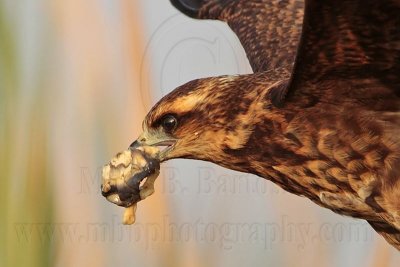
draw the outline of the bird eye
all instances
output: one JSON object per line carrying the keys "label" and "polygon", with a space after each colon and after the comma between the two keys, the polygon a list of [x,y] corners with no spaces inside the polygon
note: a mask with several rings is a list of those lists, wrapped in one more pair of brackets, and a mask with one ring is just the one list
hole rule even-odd
{"label": "bird eye", "polygon": [[177,119],[172,115],[167,115],[163,118],[162,122],[162,126],[166,132],[171,132],[176,128],[177,124]]}

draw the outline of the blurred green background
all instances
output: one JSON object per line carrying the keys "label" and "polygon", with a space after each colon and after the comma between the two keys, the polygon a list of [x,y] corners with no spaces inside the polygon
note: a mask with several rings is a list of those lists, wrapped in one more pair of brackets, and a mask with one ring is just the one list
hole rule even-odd
{"label": "blurred green background", "polygon": [[365,222],[341,217],[316,206],[307,200],[293,196],[254,176],[239,174],[204,162],[174,161],[164,165],[156,186],[156,194],[139,205],[137,225],[129,227],[121,225],[122,210],[106,202],[100,195],[100,168],[116,153],[126,148],[140,133],[142,119],[149,108],[163,95],[182,83],[195,78],[223,74],[249,73],[250,69],[243,50],[235,35],[222,23],[193,21],[180,14],[165,0],[87,0],[83,1],[23,0],[0,0],[0,168],[0,266],[245,266],[398,266],[399,254],[373,232]]}
{"label": "blurred green background", "polygon": [[44,97],[46,93],[43,76],[47,66],[43,64],[35,66],[35,71],[33,75],[37,76],[28,86],[24,80],[21,72],[24,68],[18,44],[18,35],[15,31],[18,22],[10,18],[11,14],[6,12],[4,5],[0,5],[0,95],[0,122],[1,127],[0,134],[0,168],[1,176],[0,185],[3,190],[0,198],[1,212],[0,218],[1,222],[1,240],[0,259],[0,266],[50,266],[54,258],[50,255],[51,247],[50,242],[45,242],[39,245],[35,242],[21,244],[15,236],[15,222],[25,222],[33,220],[44,220],[49,222],[53,221],[53,199],[51,178],[53,171],[52,167],[48,163],[49,151],[47,142],[49,121],[45,114],[46,110],[40,107],[46,104]]}

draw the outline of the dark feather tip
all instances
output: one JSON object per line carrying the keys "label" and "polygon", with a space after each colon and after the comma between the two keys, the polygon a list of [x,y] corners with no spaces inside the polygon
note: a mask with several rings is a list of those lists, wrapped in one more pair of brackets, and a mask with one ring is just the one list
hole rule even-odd
{"label": "dark feather tip", "polygon": [[170,1],[174,7],[175,7],[180,11],[186,15],[193,18],[196,18],[201,7],[203,1],[201,0],[170,0]]}

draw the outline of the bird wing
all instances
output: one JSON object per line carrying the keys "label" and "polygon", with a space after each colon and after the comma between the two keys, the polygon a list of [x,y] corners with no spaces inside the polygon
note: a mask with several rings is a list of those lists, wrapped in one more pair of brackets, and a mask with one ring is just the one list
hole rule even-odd
{"label": "bird wing", "polygon": [[[368,100],[365,111],[372,109],[392,110],[399,114],[400,81],[400,0],[306,0],[302,34],[290,85],[285,88],[277,88],[280,102],[292,101],[297,103],[308,96],[317,97],[315,102],[335,99],[344,104],[346,100],[354,105]],[[388,210],[378,213],[384,217],[382,221],[369,221],[370,225],[390,243],[400,250],[400,229],[390,222],[394,220],[385,218],[398,213],[398,205],[392,207],[384,207]],[[381,177],[385,184],[391,176]],[[389,131],[391,127],[388,122],[385,131]],[[393,175],[391,179],[396,180],[398,176]],[[349,114],[349,116],[358,116],[359,114]],[[383,196],[387,200],[391,196]],[[371,152],[365,151],[364,156]],[[394,155],[396,151],[389,151]],[[394,124],[397,119],[393,119]],[[397,171],[392,172],[397,175]],[[364,129],[368,126],[363,125]]]}
{"label": "bird wing", "polygon": [[323,80],[354,79],[376,79],[385,90],[395,96],[400,97],[400,0],[344,0],[340,1],[334,0],[306,0],[302,35],[294,69],[291,86],[282,89],[282,91],[276,94],[280,96],[280,100],[284,100],[287,90],[306,90],[304,86],[296,86],[299,82],[304,85],[304,82],[317,82]]}
{"label": "bird wing", "polygon": [[271,70],[278,68],[286,68],[290,74],[293,67],[298,45],[300,39],[304,8],[304,0],[171,0],[171,3],[182,12],[191,17],[199,19],[213,19],[226,22],[239,38],[244,48],[252,68],[254,72],[259,72]]}

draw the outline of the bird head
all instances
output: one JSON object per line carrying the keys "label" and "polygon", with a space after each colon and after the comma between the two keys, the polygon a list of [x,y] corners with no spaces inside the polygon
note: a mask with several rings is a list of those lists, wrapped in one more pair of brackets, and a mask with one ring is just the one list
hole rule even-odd
{"label": "bird head", "polygon": [[224,76],[194,80],[179,87],[164,97],[152,108],[143,121],[143,132],[130,147],[147,146],[162,146],[163,148],[160,153],[160,160],[164,161],[176,158],[186,158],[210,161],[221,165],[225,162],[235,163],[230,152],[229,156],[227,151],[235,151],[252,148],[256,144],[248,144],[257,122],[261,121],[270,102],[267,97],[269,88],[273,83],[265,84],[265,77],[258,83],[253,74],[250,84],[247,75],[240,76]]}

